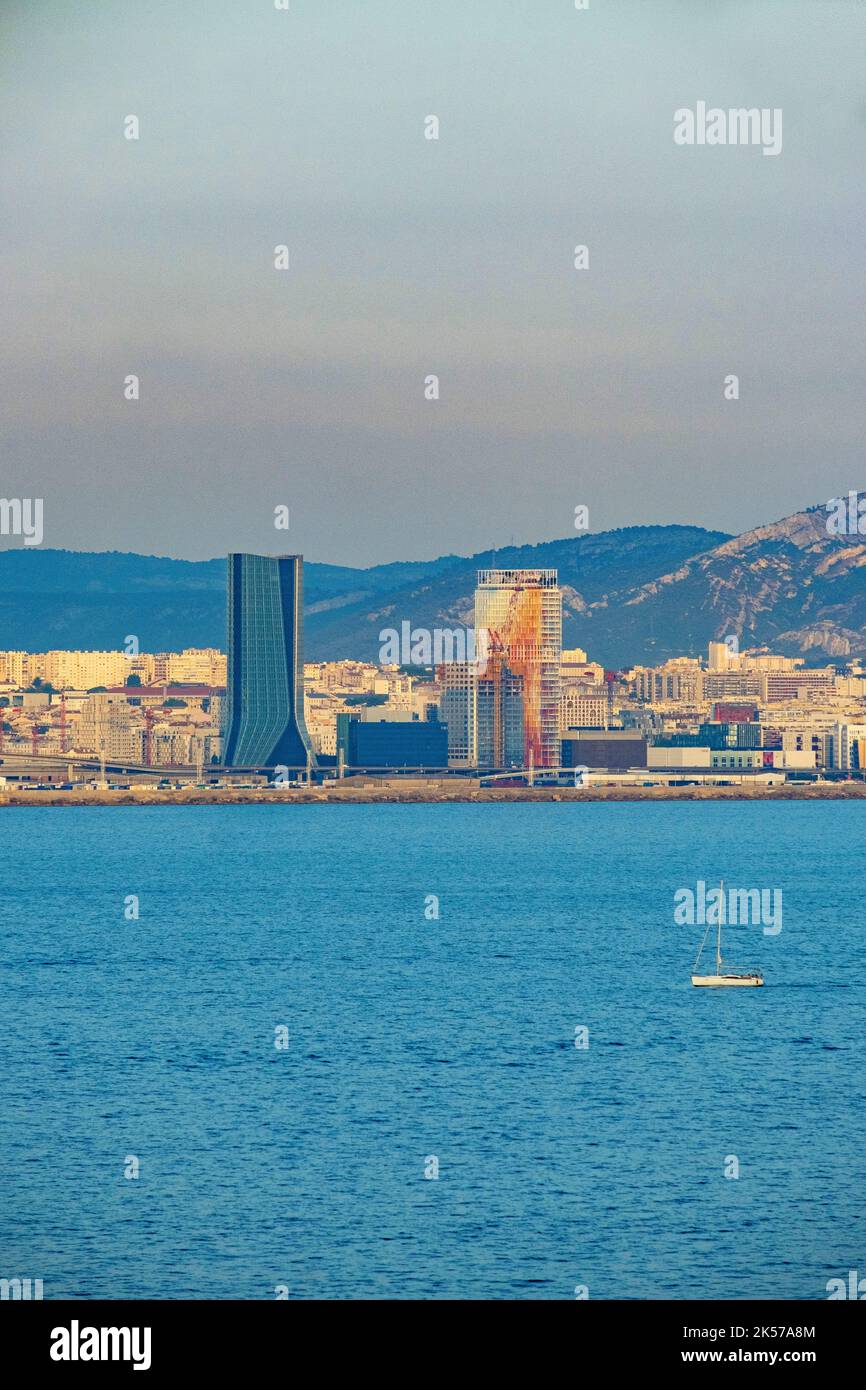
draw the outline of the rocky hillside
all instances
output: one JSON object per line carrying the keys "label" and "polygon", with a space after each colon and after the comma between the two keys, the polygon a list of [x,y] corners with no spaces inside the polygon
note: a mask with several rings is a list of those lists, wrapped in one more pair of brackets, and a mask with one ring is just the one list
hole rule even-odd
{"label": "rocky hillside", "polygon": [[604,652],[606,661],[615,665],[637,659],[634,654],[642,650],[644,661],[703,651],[709,640],[736,633],[742,646],[767,645],[787,655],[802,655],[809,665],[866,655],[866,537],[828,534],[826,509],[818,507],[725,540],[667,568],[649,582],[634,586],[617,586],[600,601],[575,614],[572,628],[581,644]]}
{"label": "rocky hillside", "polygon": [[[608,667],[657,662],[673,655],[704,653],[709,640],[735,633],[743,646],[762,645],[817,663],[866,654],[866,537],[828,534],[825,508],[815,508],[734,537],[687,526],[634,527],[462,557],[449,556],[426,562],[384,565],[364,570],[315,564],[305,566],[305,648],[309,659],[378,657],[381,630],[409,624],[430,629],[471,623],[476,569],[487,567],[556,567],[564,591],[564,645],[580,645]],[[0,552],[0,648],[39,650],[64,647],[117,648],[133,632],[144,650],[169,650],[189,646],[225,646],[225,567],[222,559],[197,563],[126,554],[15,549]]]}

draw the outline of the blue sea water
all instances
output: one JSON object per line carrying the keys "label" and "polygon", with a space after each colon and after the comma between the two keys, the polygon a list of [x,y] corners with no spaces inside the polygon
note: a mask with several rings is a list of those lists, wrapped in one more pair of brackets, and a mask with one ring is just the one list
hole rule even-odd
{"label": "blue sea water", "polygon": [[[0,912],[2,1193],[0,1276],[43,1278],[45,1297],[273,1298],[279,1285],[293,1298],[571,1298],[585,1284],[591,1298],[826,1298],[827,1279],[866,1269],[864,1151],[866,954],[861,867],[866,812],[858,803],[720,803],[182,807],[7,810],[2,819]],[[726,935],[728,963],[764,968],[764,990],[693,990],[688,977],[702,928],[674,925],[675,890],[724,877],[733,886],[782,889],[783,931],[733,926]],[[124,918],[125,898],[139,896],[140,919]],[[429,894],[439,897],[439,920],[424,914]],[[577,1027],[589,1028],[589,1048],[574,1047]],[[288,1028],[288,1049],[274,1047],[278,1026]],[[131,1155],[140,1162],[138,1179],[124,1177]],[[734,1155],[740,1178],[723,1176]]]}

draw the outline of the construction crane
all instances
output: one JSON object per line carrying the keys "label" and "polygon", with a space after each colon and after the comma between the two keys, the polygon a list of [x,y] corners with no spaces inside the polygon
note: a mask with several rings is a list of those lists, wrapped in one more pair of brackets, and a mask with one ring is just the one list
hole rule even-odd
{"label": "construction crane", "polygon": [[493,761],[495,766],[505,766],[505,742],[502,718],[503,683],[504,669],[511,670],[512,647],[514,638],[514,619],[525,585],[517,583],[510,594],[502,630],[491,630],[488,635],[489,646],[488,650],[492,657],[489,670],[492,681],[493,705]]}
{"label": "construction crane", "polygon": [[61,691],[59,728],[60,738],[60,746],[61,754],[67,753],[67,727],[66,694],[65,689]]}
{"label": "construction crane", "polygon": [[505,647],[499,632],[495,630],[490,630],[487,637],[486,668],[485,677],[491,681],[493,725],[492,734],[492,760],[494,766],[501,766],[504,759],[501,699],[502,669],[505,663]]}
{"label": "construction crane", "polygon": [[604,670],[604,680],[607,687],[607,720],[608,728],[612,724],[614,705],[614,691],[615,685],[618,679],[618,674],[616,671]]}
{"label": "construction crane", "polygon": [[152,731],[155,715],[153,708],[148,706],[144,710],[145,727],[144,750],[144,765],[148,767],[152,766]]}

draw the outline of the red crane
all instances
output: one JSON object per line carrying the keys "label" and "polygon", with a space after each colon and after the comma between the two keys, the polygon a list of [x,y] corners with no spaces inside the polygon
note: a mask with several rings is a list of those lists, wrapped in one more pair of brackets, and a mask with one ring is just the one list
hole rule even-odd
{"label": "red crane", "polygon": [[61,754],[65,754],[67,750],[67,726],[66,696],[65,689],[61,692],[59,729],[60,737],[60,746]]}
{"label": "red crane", "polygon": [[612,722],[614,706],[614,694],[615,686],[618,680],[618,672],[609,670],[604,670],[604,681],[607,686],[608,723]]}
{"label": "red crane", "polygon": [[144,752],[144,765],[148,767],[152,765],[152,728],[155,718],[155,714],[152,707],[145,707],[144,711],[145,727]]}

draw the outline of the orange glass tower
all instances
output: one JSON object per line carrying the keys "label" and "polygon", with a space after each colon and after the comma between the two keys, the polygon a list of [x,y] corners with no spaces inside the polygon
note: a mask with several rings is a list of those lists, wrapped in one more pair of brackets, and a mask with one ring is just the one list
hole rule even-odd
{"label": "orange glass tower", "polygon": [[494,681],[503,668],[522,678],[524,709],[524,750],[526,767],[550,768],[559,766],[559,705],[562,604],[557,571],[552,569],[479,569],[475,600],[476,647],[480,646],[477,631],[486,630],[489,674]]}

